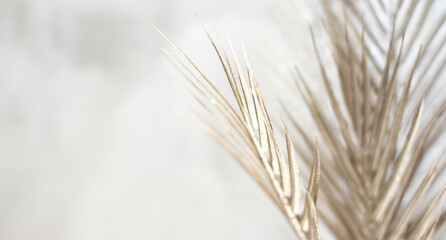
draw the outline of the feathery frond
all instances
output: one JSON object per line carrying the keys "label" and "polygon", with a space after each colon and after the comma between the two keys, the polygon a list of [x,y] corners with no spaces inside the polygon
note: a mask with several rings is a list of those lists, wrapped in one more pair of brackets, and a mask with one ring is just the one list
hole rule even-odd
{"label": "feathery frond", "polygon": [[[444,97],[435,99],[439,104],[430,104],[435,98],[432,85],[443,83],[436,72],[433,78],[425,72],[435,71],[431,67],[435,61],[442,61],[438,55],[433,60],[426,53],[428,47],[438,49],[442,46],[432,46],[432,39],[436,38],[439,29],[423,38],[420,33],[423,29],[417,28],[408,32],[409,25],[416,21],[419,27],[423,27],[430,8],[434,1],[400,1],[394,6],[390,3],[379,5],[374,1],[354,1],[344,0],[341,4],[342,14],[335,12],[330,4],[323,4],[325,28],[331,41],[337,76],[329,76],[319,54],[313,31],[311,35],[324,87],[332,114],[322,114],[327,112],[315,98],[299,70],[295,71],[299,90],[311,112],[323,143],[327,144],[325,156],[330,156],[322,160],[322,179],[321,194],[326,196],[322,204],[326,205],[330,211],[331,219],[324,217],[326,213],[320,213],[324,220],[339,239],[420,239],[424,236],[433,236],[436,230],[436,216],[444,190],[439,193],[428,208],[424,208],[420,203],[426,200],[427,193],[439,174],[438,159],[421,184],[414,177],[422,162],[426,160],[427,153],[437,147],[445,147],[436,143],[444,132],[443,114],[446,109],[446,101]],[[302,132],[299,122],[294,120],[301,138],[308,138],[308,133]],[[415,194],[408,195],[409,187],[420,184]],[[416,209],[423,209],[427,213],[423,216],[415,216]],[[337,99],[335,95],[336,83],[341,90],[341,97]],[[383,18],[378,16],[387,16],[390,20],[385,24]],[[425,47],[415,46],[416,42],[423,42]],[[403,197],[410,198],[407,204],[403,204]],[[442,26],[444,19],[440,19],[436,26]],[[341,186],[346,186],[346,190],[341,190]],[[341,213],[338,209],[345,209]]]}
{"label": "feathery frond", "polygon": [[[446,35],[442,32],[446,16],[434,21],[429,16],[438,1],[432,0],[365,1],[344,0],[335,2],[322,2],[323,14],[323,25],[330,41],[336,74],[331,74],[322,60],[313,29],[309,35],[312,41],[328,106],[316,96],[315,90],[310,87],[299,65],[293,68],[298,95],[302,98],[319,135],[319,144],[311,140],[316,134],[305,130],[290,108],[285,109],[296,134],[292,134],[285,125],[286,154],[280,145],[245,51],[243,65],[230,42],[231,58],[226,51],[213,27],[213,36],[203,27],[215,51],[232,93],[231,99],[223,94],[183,52],[178,46],[171,42],[180,56],[164,50],[168,58],[190,83],[191,93],[221,128],[223,133],[212,124],[206,124],[201,120],[195,120],[227,148],[264,190],[283,213],[300,239],[321,239],[318,227],[318,216],[339,239],[425,239],[434,237],[445,221],[446,214],[439,211],[446,188],[441,189],[432,200],[428,198],[444,167],[442,154],[433,164],[428,157],[446,145],[439,140],[445,132],[446,97],[437,90],[444,85],[442,68],[446,62],[446,54],[442,53]],[[311,169],[308,185],[304,187],[300,174],[299,164],[300,160]],[[417,177],[424,162],[433,165],[420,182]],[[323,206],[324,211],[318,211],[317,205]],[[312,159],[308,157],[310,151],[314,151]]]}
{"label": "feathery frond", "polygon": [[[302,184],[293,144],[287,131],[285,135],[287,151],[285,156],[279,144],[275,134],[265,105],[245,52],[245,60],[247,67],[246,74],[243,72],[240,61],[231,44],[231,51],[233,55],[234,63],[230,62],[229,58],[223,47],[217,34],[215,33],[217,41],[213,40],[208,32],[204,29],[220,61],[236,102],[234,106],[178,47],[171,41],[173,45],[185,59],[185,64],[176,56],[168,51],[163,51],[168,58],[191,84],[194,89],[191,92],[204,108],[221,126],[232,139],[227,138],[225,134],[221,133],[210,125],[197,121],[200,125],[226,147],[266,192],[283,213],[300,239],[320,239],[317,220],[317,214],[315,205],[319,183],[320,163],[318,149],[315,150],[315,160],[313,166],[308,190],[302,191]],[[301,207],[305,209],[300,213]],[[192,66],[187,68],[186,64]]]}

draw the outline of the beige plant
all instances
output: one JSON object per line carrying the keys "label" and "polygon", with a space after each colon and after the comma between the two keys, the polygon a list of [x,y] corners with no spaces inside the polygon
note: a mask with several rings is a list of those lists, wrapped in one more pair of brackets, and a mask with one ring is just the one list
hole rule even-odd
{"label": "beige plant", "polygon": [[[439,19],[429,18],[437,1],[400,0],[396,1],[370,0],[342,0],[322,3],[323,15],[323,24],[330,40],[336,74],[329,74],[321,58],[312,29],[309,35],[312,39],[325,95],[328,100],[328,106],[316,95],[299,67],[294,68],[297,89],[296,96],[303,99],[318,133],[305,131],[299,118],[293,117],[293,109],[284,108],[294,129],[294,135],[285,127],[286,150],[281,147],[247,57],[244,51],[244,64],[240,61],[231,44],[231,56],[226,52],[214,27],[212,35],[204,30],[217,55],[232,93],[231,97],[224,95],[183,52],[180,48],[171,42],[178,52],[179,56],[165,50],[166,55],[190,83],[191,93],[220,127],[192,118],[227,148],[270,197],[288,220],[299,239],[322,239],[318,227],[319,217],[339,239],[429,239],[434,237],[446,219],[446,214],[440,209],[445,191],[445,186],[438,190],[433,187],[444,167],[440,156],[432,163],[431,159],[444,149],[444,142],[440,141],[445,131],[446,98],[442,92],[443,76],[442,72],[446,57],[442,52],[446,35],[441,33],[446,19],[446,13]],[[311,171],[307,184],[302,181],[299,166],[302,161]],[[430,170],[423,172],[422,163],[431,165]],[[317,134],[319,138],[320,149],[315,138]],[[321,200],[315,205],[319,195]]]}

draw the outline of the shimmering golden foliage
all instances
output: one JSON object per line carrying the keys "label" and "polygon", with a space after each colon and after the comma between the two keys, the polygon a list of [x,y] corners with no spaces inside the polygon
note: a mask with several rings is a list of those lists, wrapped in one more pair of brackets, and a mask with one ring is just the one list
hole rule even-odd
{"label": "shimmering golden foliage", "polygon": [[[435,148],[445,148],[439,140],[445,130],[446,98],[434,90],[442,85],[442,67],[446,61],[446,56],[440,53],[446,38],[440,33],[446,17],[431,22],[429,16],[436,1],[401,0],[394,2],[341,0],[334,4],[322,3],[324,26],[331,42],[336,74],[329,74],[321,59],[313,32],[310,31],[324,89],[329,104],[326,108],[307,83],[299,67],[294,68],[298,97],[303,99],[319,134],[320,150],[316,141],[310,140],[317,134],[305,131],[298,118],[293,117],[293,109],[285,108],[296,134],[291,134],[285,125],[286,151],[281,148],[248,60],[244,52],[245,72],[231,44],[231,56],[225,51],[215,30],[212,36],[204,29],[216,53],[233,94],[229,100],[172,41],[181,57],[164,50],[166,55],[190,83],[191,93],[221,128],[223,132],[211,125],[192,118],[226,147],[265,191],[283,213],[300,239],[321,239],[318,227],[319,216],[339,239],[426,239],[433,238],[446,219],[446,214],[439,209],[446,188],[436,193],[434,198],[426,204],[428,192],[444,168],[440,157],[425,175],[421,182],[414,177],[423,162],[428,161],[427,154]],[[301,181],[299,166],[300,160],[311,169],[309,181],[306,185]],[[321,200],[317,206],[324,206],[320,212],[315,204],[319,193]],[[415,193],[409,194],[410,186],[415,187]],[[335,89],[341,89],[338,97]],[[314,157],[309,157],[309,149]],[[331,10],[337,7],[342,11]]]}

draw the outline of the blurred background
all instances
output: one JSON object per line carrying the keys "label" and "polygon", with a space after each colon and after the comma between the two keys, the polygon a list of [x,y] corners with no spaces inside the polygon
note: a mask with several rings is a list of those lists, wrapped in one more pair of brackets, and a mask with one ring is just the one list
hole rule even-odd
{"label": "blurred background", "polygon": [[[0,240],[99,240],[244,239],[294,239],[294,234],[285,219],[267,196],[222,147],[194,123],[182,117],[177,111],[202,115],[190,94],[182,88],[183,79],[161,53],[160,48],[174,50],[149,22],[154,24],[185,51],[207,76],[219,85],[225,85],[224,74],[200,24],[194,16],[195,11],[208,28],[211,15],[226,47],[228,38],[233,41],[237,52],[241,55],[240,40],[244,42],[257,79],[270,111],[280,110],[277,95],[288,104],[290,87],[286,79],[293,64],[302,63],[310,77],[318,78],[319,74],[315,62],[308,32],[308,23],[312,24],[316,33],[321,32],[316,1],[230,0],[221,1],[197,0],[0,0]],[[316,35],[324,61],[331,57],[324,47],[328,42]],[[437,8],[432,19],[444,12],[444,8]],[[296,115],[303,115],[295,108]]]}
{"label": "blurred background", "polygon": [[269,199],[222,147],[197,126],[170,109],[168,105],[180,108],[192,101],[192,97],[172,80],[175,76],[175,70],[161,54],[160,48],[172,48],[150,24],[150,20],[177,43],[210,75],[222,77],[220,68],[200,25],[193,15],[194,10],[206,21],[211,14],[222,36],[229,35],[236,43],[243,38],[251,55],[258,56],[269,54],[268,59],[276,64],[254,61],[254,68],[264,72],[263,79],[274,75],[271,70],[285,68],[286,55],[271,54],[281,47],[280,30],[275,25],[271,2],[250,0],[211,1],[207,0],[143,0],[116,1],[94,0],[1,0],[0,5],[0,239],[10,240],[43,239],[47,240],[134,239],[293,239],[294,235],[284,219]]}

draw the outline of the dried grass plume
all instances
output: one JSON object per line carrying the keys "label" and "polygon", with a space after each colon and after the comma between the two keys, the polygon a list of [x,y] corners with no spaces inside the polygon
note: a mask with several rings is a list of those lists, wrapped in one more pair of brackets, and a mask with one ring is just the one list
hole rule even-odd
{"label": "dried grass plume", "polygon": [[[230,42],[230,50],[226,51],[212,23],[212,34],[204,27],[204,31],[214,49],[223,74],[232,92],[231,96],[226,96],[216,87],[215,80],[209,79],[179,47],[169,40],[176,50],[177,54],[164,50],[166,56],[188,81],[188,90],[213,120],[210,124],[199,117],[190,117],[219,141],[240,163],[272,200],[288,221],[299,239],[323,239],[318,227],[319,220],[325,223],[338,239],[430,239],[436,237],[446,218],[445,212],[441,209],[446,188],[433,188],[444,168],[443,154],[435,154],[445,149],[445,142],[441,140],[445,132],[446,97],[443,92],[444,82],[443,66],[446,62],[446,54],[442,51],[446,38],[443,30],[446,19],[446,12],[438,19],[430,16],[438,1],[400,0],[395,1],[371,0],[343,0],[339,1],[320,1],[323,10],[322,23],[330,43],[336,74],[330,74],[321,58],[313,29],[306,33],[312,40],[317,61],[309,64],[317,64],[320,71],[320,79],[307,79],[302,69],[306,66],[298,63],[293,69],[296,87],[295,96],[305,102],[304,108],[308,108],[317,133],[307,131],[291,108],[284,107],[290,129],[284,124],[284,135],[275,131],[245,51],[241,60]],[[321,81],[328,104],[316,96],[315,91],[308,85],[309,81]],[[303,163],[310,170],[307,182],[303,180],[300,167]],[[422,172],[422,164],[431,165],[429,172]],[[281,137],[286,144],[279,144]]]}

